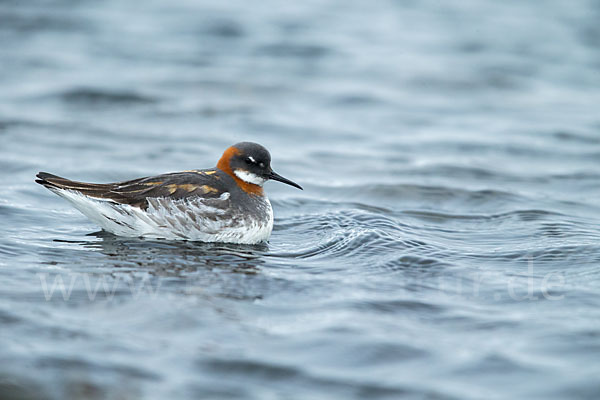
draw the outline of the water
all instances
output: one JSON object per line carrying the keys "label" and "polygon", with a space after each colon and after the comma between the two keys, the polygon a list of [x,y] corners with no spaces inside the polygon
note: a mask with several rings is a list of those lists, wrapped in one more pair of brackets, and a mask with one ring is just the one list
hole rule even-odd
{"label": "water", "polygon": [[[0,398],[122,398],[388,399],[409,398],[466,399],[545,398],[591,399],[600,397],[600,58],[599,1],[473,1],[291,2],[111,1],[3,1],[0,6],[0,216]],[[266,184],[275,212],[275,229],[268,245],[244,246],[122,239],[102,232],[61,199],[33,182],[36,171],[43,170],[78,180],[108,182],[185,169],[212,167],[225,147],[240,140],[258,141],[272,151],[274,170],[304,186],[304,192],[276,183]]]}

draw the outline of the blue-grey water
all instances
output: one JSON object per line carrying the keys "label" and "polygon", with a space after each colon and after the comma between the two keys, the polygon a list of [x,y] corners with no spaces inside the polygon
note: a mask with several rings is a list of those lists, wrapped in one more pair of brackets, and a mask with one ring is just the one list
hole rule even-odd
{"label": "blue-grey water", "polygon": [[[600,389],[600,1],[500,1],[227,1],[5,1],[0,6],[0,399],[136,399],[195,398],[300,399],[598,399]],[[40,169],[83,181],[110,182],[172,171],[213,167],[225,147],[242,140],[258,141],[272,151],[274,170],[304,186],[304,192],[275,182],[265,185],[275,211],[275,227],[268,245],[246,246],[123,239],[101,231],[64,201],[32,181]]]}

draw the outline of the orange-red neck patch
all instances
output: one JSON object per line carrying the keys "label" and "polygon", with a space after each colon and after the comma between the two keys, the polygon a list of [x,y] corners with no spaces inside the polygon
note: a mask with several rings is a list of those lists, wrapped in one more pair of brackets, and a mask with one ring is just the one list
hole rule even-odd
{"label": "orange-red neck patch", "polygon": [[217,168],[221,170],[231,176],[242,190],[248,194],[262,196],[265,194],[261,186],[246,182],[237,177],[232,169],[230,164],[231,158],[235,156],[240,154],[240,150],[232,146],[225,150],[225,151],[220,159],[217,164]]}

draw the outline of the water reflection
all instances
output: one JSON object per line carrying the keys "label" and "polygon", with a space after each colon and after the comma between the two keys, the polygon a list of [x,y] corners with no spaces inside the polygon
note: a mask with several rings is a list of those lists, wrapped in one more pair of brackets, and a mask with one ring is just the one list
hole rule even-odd
{"label": "water reflection", "polygon": [[[265,265],[265,256],[268,251],[268,245],[244,245],[140,239],[119,237],[103,231],[86,235],[90,240],[78,241],[54,240],[59,243],[67,243],[69,247],[57,249],[48,253],[41,263],[54,266],[59,269],[38,275],[43,295],[49,300],[61,302],[86,303],[100,300],[111,301],[116,297],[127,298],[158,298],[175,295],[207,300],[218,298],[227,298],[241,300],[254,300],[262,297],[269,288],[268,279],[261,271]],[[78,262],[64,262],[76,257]]]}
{"label": "water reflection", "polygon": [[97,250],[106,256],[117,265],[121,262],[134,262],[141,268],[151,269],[160,275],[176,275],[180,272],[186,272],[195,271],[200,268],[218,268],[234,272],[253,273],[258,272],[264,263],[263,257],[268,251],[267,244],[249,245],[181,241],[151,240],[119,237],[104,231],[99,231],[86,235],[100,239],[92,242],[83,242],[82,247]]}

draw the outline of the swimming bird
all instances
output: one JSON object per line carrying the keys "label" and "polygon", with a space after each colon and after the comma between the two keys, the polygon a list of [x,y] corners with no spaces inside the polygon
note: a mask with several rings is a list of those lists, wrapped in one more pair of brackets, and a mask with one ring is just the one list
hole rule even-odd
{"label": "swimming bird", "polygon": [[301,189],[300,185],[274,172],[271,167],[271,157],[267,149],[257,143],[241,142],[226,149],[215,168],[178,172],[114,183],[99,184],[74,181],[44,172],[38,172],[36,182],[69,201],[74,207],[105,230],[120,236],[159,239],[171,239],[248,244],[254,244],[267,241],[273,228],[273,213],[271,204],[264,192],[263,185],[267,180],[276,180]]}

